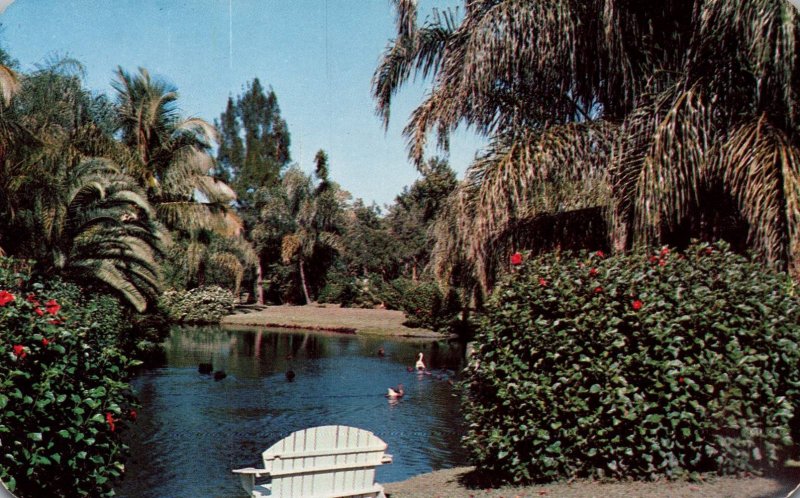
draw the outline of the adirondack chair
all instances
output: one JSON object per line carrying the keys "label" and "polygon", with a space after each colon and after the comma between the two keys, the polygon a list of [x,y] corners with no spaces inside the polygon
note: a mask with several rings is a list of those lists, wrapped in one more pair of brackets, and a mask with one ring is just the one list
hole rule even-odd
{"label": "adirondack chair", "polygon": [[[383,487],[373,481],[377,465],[392,463],[392,456],[384,453],[388,445],[369,431],[348,426],[330,425],[297,431],[279,441],[262,453],[264,468],[246,468],[233,470],[240,478],[244,489],[254,498],[268,497],[275,498],[332,498],[336,497],[385,498]],[[257,485],[256,478],[270,477],[272,482]]]}

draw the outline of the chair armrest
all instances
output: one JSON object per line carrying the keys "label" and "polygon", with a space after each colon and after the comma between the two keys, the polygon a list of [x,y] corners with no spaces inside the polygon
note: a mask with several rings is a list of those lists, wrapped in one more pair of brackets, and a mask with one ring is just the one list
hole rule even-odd
{"label": "chair armrest", "polygon": [[269,471],[266,469],[258,469],[249,467],[247,468],[237,469],[233,469],[232,472],[238,474],[253,475],[256,477],[261,477],[267,475],[269,475]]}
{"label": "chair armrest", "polygon": [[393,456],[389,454],[384,454],[381,459],[381,464],[391,464],[393,461]]}

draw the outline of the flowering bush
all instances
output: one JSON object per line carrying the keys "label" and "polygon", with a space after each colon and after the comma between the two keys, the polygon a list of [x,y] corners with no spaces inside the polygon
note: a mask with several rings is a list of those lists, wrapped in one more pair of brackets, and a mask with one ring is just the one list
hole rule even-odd
{"label": "flowering bush", "polygon": [[111,481],[122,473],[124,449],[118,437],[135,406],[127,381],[129,370],[134,364],[118,347],[118,339],[125,323],[118,301],[108,296],[86,297],[75,286],[54,281],[45,284],[31,280],[25,264],[4,259],[0,261],[0,445],[0,478],[19,497],[60,496],[103,496],[112,494]]}
{"label": "flowering bush", "polygon": [[218,323],[222,317],[232,312],[236,301],[235,295],[231,291],[215,286],[196,288],[188,291],[176,290],[165,291],[158,302],[159,308],[167,314],[171,321],[181,323]]}
{"label": "flowering bush", "polygon": [[465,441],[479,466],[514,481],[547,481],[578,476],[651,478],[707,471],[730,473],[761,470],[782,461],[796,436],[800,348],[800,308],[795,285],[787,275],[773,273],[719,245],[692,245],[682,255],[669,249],[607,257],[599,252],[582,257],[549,254],[527,261],[515,269],[495,288],[477,338],[478,346],[466,372],[464,405],[469,428]]}

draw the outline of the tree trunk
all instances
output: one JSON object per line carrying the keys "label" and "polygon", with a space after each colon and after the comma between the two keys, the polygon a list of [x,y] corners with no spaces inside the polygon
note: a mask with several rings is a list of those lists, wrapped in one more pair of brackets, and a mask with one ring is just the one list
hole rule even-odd
{"label": "tree trunk", "polygon": [[301,256],[299,259],[299,269],[301,281],[301,284],[306,302],[305,304],[311,304],[311,298],[310,298],[307,286],[304,269],[303,264],[303,260]]}
{"label": "tree trunk", "polygon": [[263,274],[262,260],[259,254],[258,260],[257,271],[256,288],[257,304],[262,305],[264,304]]}

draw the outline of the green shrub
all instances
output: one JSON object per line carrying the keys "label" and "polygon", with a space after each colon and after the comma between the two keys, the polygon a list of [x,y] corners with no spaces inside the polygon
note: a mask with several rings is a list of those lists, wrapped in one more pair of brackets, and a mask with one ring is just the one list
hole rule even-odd
{"label": "green shrub", "polygon": [[43,283],[32,280],[25,264],[2,258],[0,263],[0,389],[0,478],[19,497],[60,496],[109,496],[113,494],[111,482],[122,474],[125,449],[119,438],[130,419],[135,418],[135,407],[128,380],[134,362],[121,351],[117,343],[126,323],[119,302],[108,296],[87,297],[75,286],[55,281]]}
{"label": "green shrub", "polygon": [[379,295],[388,309],[398,309],[403,311],[406,316],[405,326],[427,328],[431,330],[446,332],[452,332],[459,325],[459,315],[461,311],[460,299],[455,289],[450,289],[445,296],[437,284],[433,282],[417,282],[407,279],[399,278],[386,285],[380,290]]}
{"label": "green shrub", "polygon": [[222,317],[231,313],[235,304],[235,297],[232,292],[217,286],[194,288],[188,291],[178,290],[169,290],[163,293],[158,304],[159,308],[168,316],[171,321],[178,323],[218,323]]}
{"label": "green shrub", "polygon": [[728,473],[760,471],[781,461],[791,446],[797,403],[800,308],[795,286],[787,275],[773,273],[719,245],[692,245],[684,254],[662,251],[605,257],[601,253],[578,258],[549,253],[518,266],[493,292],[477,338],[477,349],[466,372],[464,406],[469,428],[465,441],[478,465],[516,482],[556,480],[578,476],[651,478],[707,471]]}

